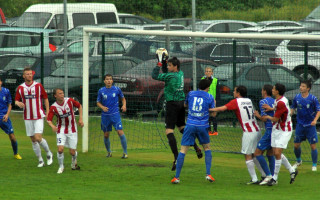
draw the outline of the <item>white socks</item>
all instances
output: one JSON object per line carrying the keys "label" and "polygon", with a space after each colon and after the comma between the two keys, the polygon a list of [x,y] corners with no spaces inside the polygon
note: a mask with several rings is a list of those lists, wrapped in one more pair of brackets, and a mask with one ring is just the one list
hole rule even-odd
{"label": "white socks", "polygon": [[43,159],[41,155],[41,151],[40,146],[38,142],[32,142],[32,146],[33,150],[38,158],[38,160],[43,162]]}
{"label": "white socks", "polygon": [[258,181],[255,170],[255,166],[253,160],[247,160],[246,163],[248,170],[249,173],[251,177],[251,180],[254,182]]}
{"label": "white socks", "polygon": [[49,148],[47,141],[43,138],[42,139],[40,143],[39,141],[39,143],[44,150],[46,151],[47,155],[47,156],[51,156],[52,154]]}
{"label": "white socks", "polygon": [[278,179],[278,175],[280,171],[281,165],[282,160],[275,160],[275,167],[273,179],[276,180]]}
{"label": "white socks", "polygon": [[57,155],[59,166],[60,168],[64,168],[64,163],[63,165],[64,159],[64,153],[61,153],[61,155],[58,151]]}
{"label": "white socks", "polygon": [[290,174],[294,172],[295,171],[284,154],[281,154],[281,157],[282,163],[286,168],[287,169],[289,170]]}
{"label": "white socks", "polygon": [[73,156],[72,157],[72,166],[75,166],[77,163],[77,151],[75,151],[75,155]]}

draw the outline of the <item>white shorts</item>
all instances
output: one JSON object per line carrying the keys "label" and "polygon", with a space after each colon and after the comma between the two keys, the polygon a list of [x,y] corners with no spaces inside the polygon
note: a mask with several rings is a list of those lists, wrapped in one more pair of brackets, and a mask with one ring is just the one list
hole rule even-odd
{"label": "white shorts", "polygon": [[57,146],[62,146],[72,149],[77,149],[77,146],[78,136],[77,132],[73,133],[69,133],[67,134],[61,133],[57,134]]}
{"label": "white shorts", "polygon": [[26,129],[26,132],[27,136],[34,136],[35,133],[40,134],[44,133],[43,132],[44,126],[44,122],[43,117],[42,119],[34,120],[24,120]]}
{"label": "white shorts", "polygon": [[241,153],[247,155],[253,154],[255,152],[258,143],[261,138],[261,132],[259,131],[257,132],[245,132],[243,133],[242,142],[242,146]]}
{"label": "white shorts", "polygon": [[271,145],[272,147],[286,149],[288,143],[291,138],[292,134],[292,131],[284,131],[276,129],[274,129],[272,130],[271,139]]}

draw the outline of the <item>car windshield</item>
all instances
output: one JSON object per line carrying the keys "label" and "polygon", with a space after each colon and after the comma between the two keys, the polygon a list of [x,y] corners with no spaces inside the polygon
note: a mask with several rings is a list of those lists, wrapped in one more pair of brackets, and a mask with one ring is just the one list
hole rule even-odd
{"label": "car windshield", "polygon": [[45,28],[46,24],[47,24],[49,19],[50,19],[52,14],[51,13],[39,12],[24,12],[21,17],[20,16],[16,23],[16,26],[21,27],[32,27],[41,28]]}
{"label": "car windshield", "polygon": [[[231,65],[221,65],[215,68],[214,69],[214,76],[219,79],[232,79],[233,77],[233,66]],[[242,72],[243,71],[241,67],[237,67],[236,70],[236,77],[240,76]]]}
{"label": "car windshield", "polygon": [[37,60],[37,58],[33,57],[27,57],[23,56],[19,57],[6,56],[2,56],[0,59],[1,65],[1,70],[8,70],[13,69],[22,70],[27,66],[33,66]]}
{"label": "car windshield", "polygon": [[137,75],[147,77],[147,76],[151,76],[151,74],[153,70],[156,65],[157,61],[155,60],[151,60],[149,61],[148,61],[141,63],[135,67],[125,73],[125,75],[130,75],[128,76]]}

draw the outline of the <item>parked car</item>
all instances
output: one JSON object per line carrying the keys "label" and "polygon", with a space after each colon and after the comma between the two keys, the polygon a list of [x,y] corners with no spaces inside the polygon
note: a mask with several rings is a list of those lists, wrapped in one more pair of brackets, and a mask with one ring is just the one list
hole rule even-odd
{"label": "parked car", "polygon": [[[124,54],[130,45],[131,45],[132,41],[124,38],[115,38],[105,37],[105,54],[108,55],[118,55],[120,56]],[[89,41],[89,52],[90,56],[101,56],[102,54],[102,38],[100,37],[94,37],[96,38],[91,37]],[[81,39],[77,40],[73,40],[69,42],[67,46],[68,52],[75,53],[82,53],[83,51],[83,41],[84,40]],[[62,52],[64,52],[64,48],[65,47],[61,46],[60,47],[57,51],[61,53]]]}
{"label": "parked car", "polygon": [[[34,55],[16,54],[4,54],[0,56],[0,75],[2,78],[3,86],[9,89],[13,98],[14,98],[16,89],[20,84],[24,82],[23,75],[23,69],[27,66],[31,67],[32,70],[35,71],[34,79],[40,79],[42,75],[41,72],[41,55],[39,54]],[[43,77],[47,77],[55,70],[63,65],[64,65],[64,54],[53,53],[49,53],[44,55],[44,60]],[[82,54],[69,54],[68,57],[70,60],[78,58],[82,58]],[[44,84],[45,87],[48,86]]]}
{"label": "parked car", "polygon": [[[192,24],[192,18],[175,18],[173,19],[165,19],[159,22],[160,23],[164,24],[168,23],[173,24],[179,24],[184,26],[185,27],[186,27]],[[196,18],[195,22],[198,22],[203,20],[197,19]]]}
{"label": "parked car", "polygon": [[320,20],[318,19],[319,20],[315,19],[311,19],[307,20],[303,20],[299,22],[303,25],[302,26],[307,30],[305,31],[311,32],[316,31],[320,31]]}
{"label": "parked car", "polygon": [[130,46],[127,51],[124,55],[138,58],[142,60],[149,60],[155,58],[155,53],[158,48],[161,48],[166,47],[169,52],[169,54],[171,57],[178,53],[179,57],[184,51],[191,48],[192,46],[192,40],[188,37],[170,37],[170,45],[168,49],[166,46],[166,37],[158,36],[150,36],[152,37],[146,36],[148,37],[136,37],[130,38],[133,42]]}
{"label": "parked car", "polygon": [[27,28],[10,27],[6,28],[0,28],[0,51],[3,52],[5,51],[10,52],[16,52],[23,53],[36,54],[41,52],[41,39],[40,34],[43,33],[44,41],[43,39],[44,45],[44,53],[53,52],[56,50],[56,46],[61,44],[61,37],[56,37],[58,33],[54,30],[34,28]]}
{"label": "parked car", "polygon": [[[164,82],[152,79],[151,75],[154,67],[156,66],[157,60],[153,59],[141,63],[135,67],[123,74],[114,77],[114,85],[120,87],[124,95],[127,100],[127,108],[128,112],[151,111],[156,111],[161,112],[164,106]],[[181,63],[180,68],[184,73],[184,92],[187,93],[192,89],[192,79],[193,75],[192,66],[192,59],[188,58],[179,58]],[[210,67],[215,68],[216,64],[212,61],[197,59],[197,79],[199,82],[203,75],[206,67]]]}
{"label": "parked car", "polygon": [[282,67],[283,66],[295,72],[302,77],[304,76],[304,62],[305,64],[304,56],[304,52],[305,44],[308,44],[308,71],[307,78],[313,81],[320,77],[319,68],[320,70],[320,41],[315,41],[317,40],[312,41],[292,40],[283,40],[278,46],[275,50],[276,53],[283,61]]}
{"label": "parked car", "polygon": [[[124,73],[133,68],[142,61],[135,58],[123,56],[105,56],[105,68],[102,67],[102,62],[101,58],[95,57],[90,57],[89,62],[89,80],[90,108],[95,108],[98,89],[104,85],[103,80],[105,74],[109,74],[116,75]],[[82,64],[82,59],[75,60],[75,58],[72,62],[68,62],[68,96],[77,99],[82,103],[82,87],[83,83]],[[64,89],[64,82],[65,66],[60,66],[62,67],[54,71],[48,76],[44,80],[44,84],[50,99],[48,99],[53,101],[52,97],[52,93],[54,88],[60,88]]]}
{"label": "parked car", "polygon": [[139,25],[150,24],[156,24],[158,23],[150,19],[148,19],[144,17],[136,15],[124,13],[118,13],[120,23],[123,24]]}
{"label": "parked car", "polygon": [[270,27],[283,26],[281,27],[286,26],[288,26],[295,27],[293,26],[302,27],[302,24],[298,22],[294,21],[282,20],[272,20],[268,21],[263,21],[257,22],[257,26],[264,27]]}
{"label": "parked car", "polygon": [[[67,13],[68,22],[67,26],[69,30],[77,26],[84,25],[88,25],[110,23],[119,23],[119,20],[117,10],[114,4],[108,3],[67,3]],[[63,29],[63,24],[64,8],[63,3],[56,3],[52,4],[36,4],[32,5],[28,8],[26,10],[16,22],[15,26],[22,27],[28,27],[48,29]]]}
{"label": "parked car", "polygon": [[307,30],[302,26],[265,26],[256,26],[254,27],[242,28],[237,31],[240,33],[267,33],[284,34],[290,34],[302,32],[304,32]]}
{"label": "parked car", "polygon": [[[300,84],[301,78],[291,71],[284,67],[277,65],[264,65],[253,63],[242,63],[236,65],[236,85],[243,85],[247,87],[248,97],[251,98],[257,110],[259,108],[258,103],[261,98],[261,88],[266,84],[274,85],[276,83],[281,83],[285,85],[288,91],[289,90],[298,88]],[[214,74],[216,78],[220,81],[221,100],[220,104],[224,105],[226,103],[233,98],[233,64],[227,64],[225,65],[221,65],[215,68],[214,69]]]}
{"label": "parked car", "polygon": [[[203,20],[205,21],[200,21],[195,23],[195,27],[196,31],[203,32],[211,32],[222,33],[237,32],[239,29],[244,28],[257,26],[255,22],[251,22],[238,20]],[[191,24],[190,26],[186,27],[186,30],[192,30]]]}
{"label": "parked car", "polygon": [[[233,61],[233,44],[231,43],[198,43],[196,47],[196,57],[202,59],[210,60],[216,62],[214,63],[221,64],[232,63]],[[237,43],[236,50],[236,62],[239,63],[250,63],[255,61],[255,60],[251,53],[250,46],[247,44],[241,43]],[[193,51],[193,47],[188,50],[184,51],[184,53],[190,56],[192,56]]]}

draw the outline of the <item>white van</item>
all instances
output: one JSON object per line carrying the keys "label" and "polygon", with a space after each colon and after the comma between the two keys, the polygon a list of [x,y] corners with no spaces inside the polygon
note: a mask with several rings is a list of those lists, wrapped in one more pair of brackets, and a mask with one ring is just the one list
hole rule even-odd
{"label": "white van", "polygon": [[[106,3],[68,3],[67,6],[68,30],[72,29],[74,27],[82,25],[90,25],[97,24],[114,23],[119,24],[119,20],[117,10],[114,4]],[[15,26],[24,27],[33,27],[51,29],[63,29],[63,24],[64,4],[60,3],[55,4],[36,4],[29,7],[16,22]]]}

